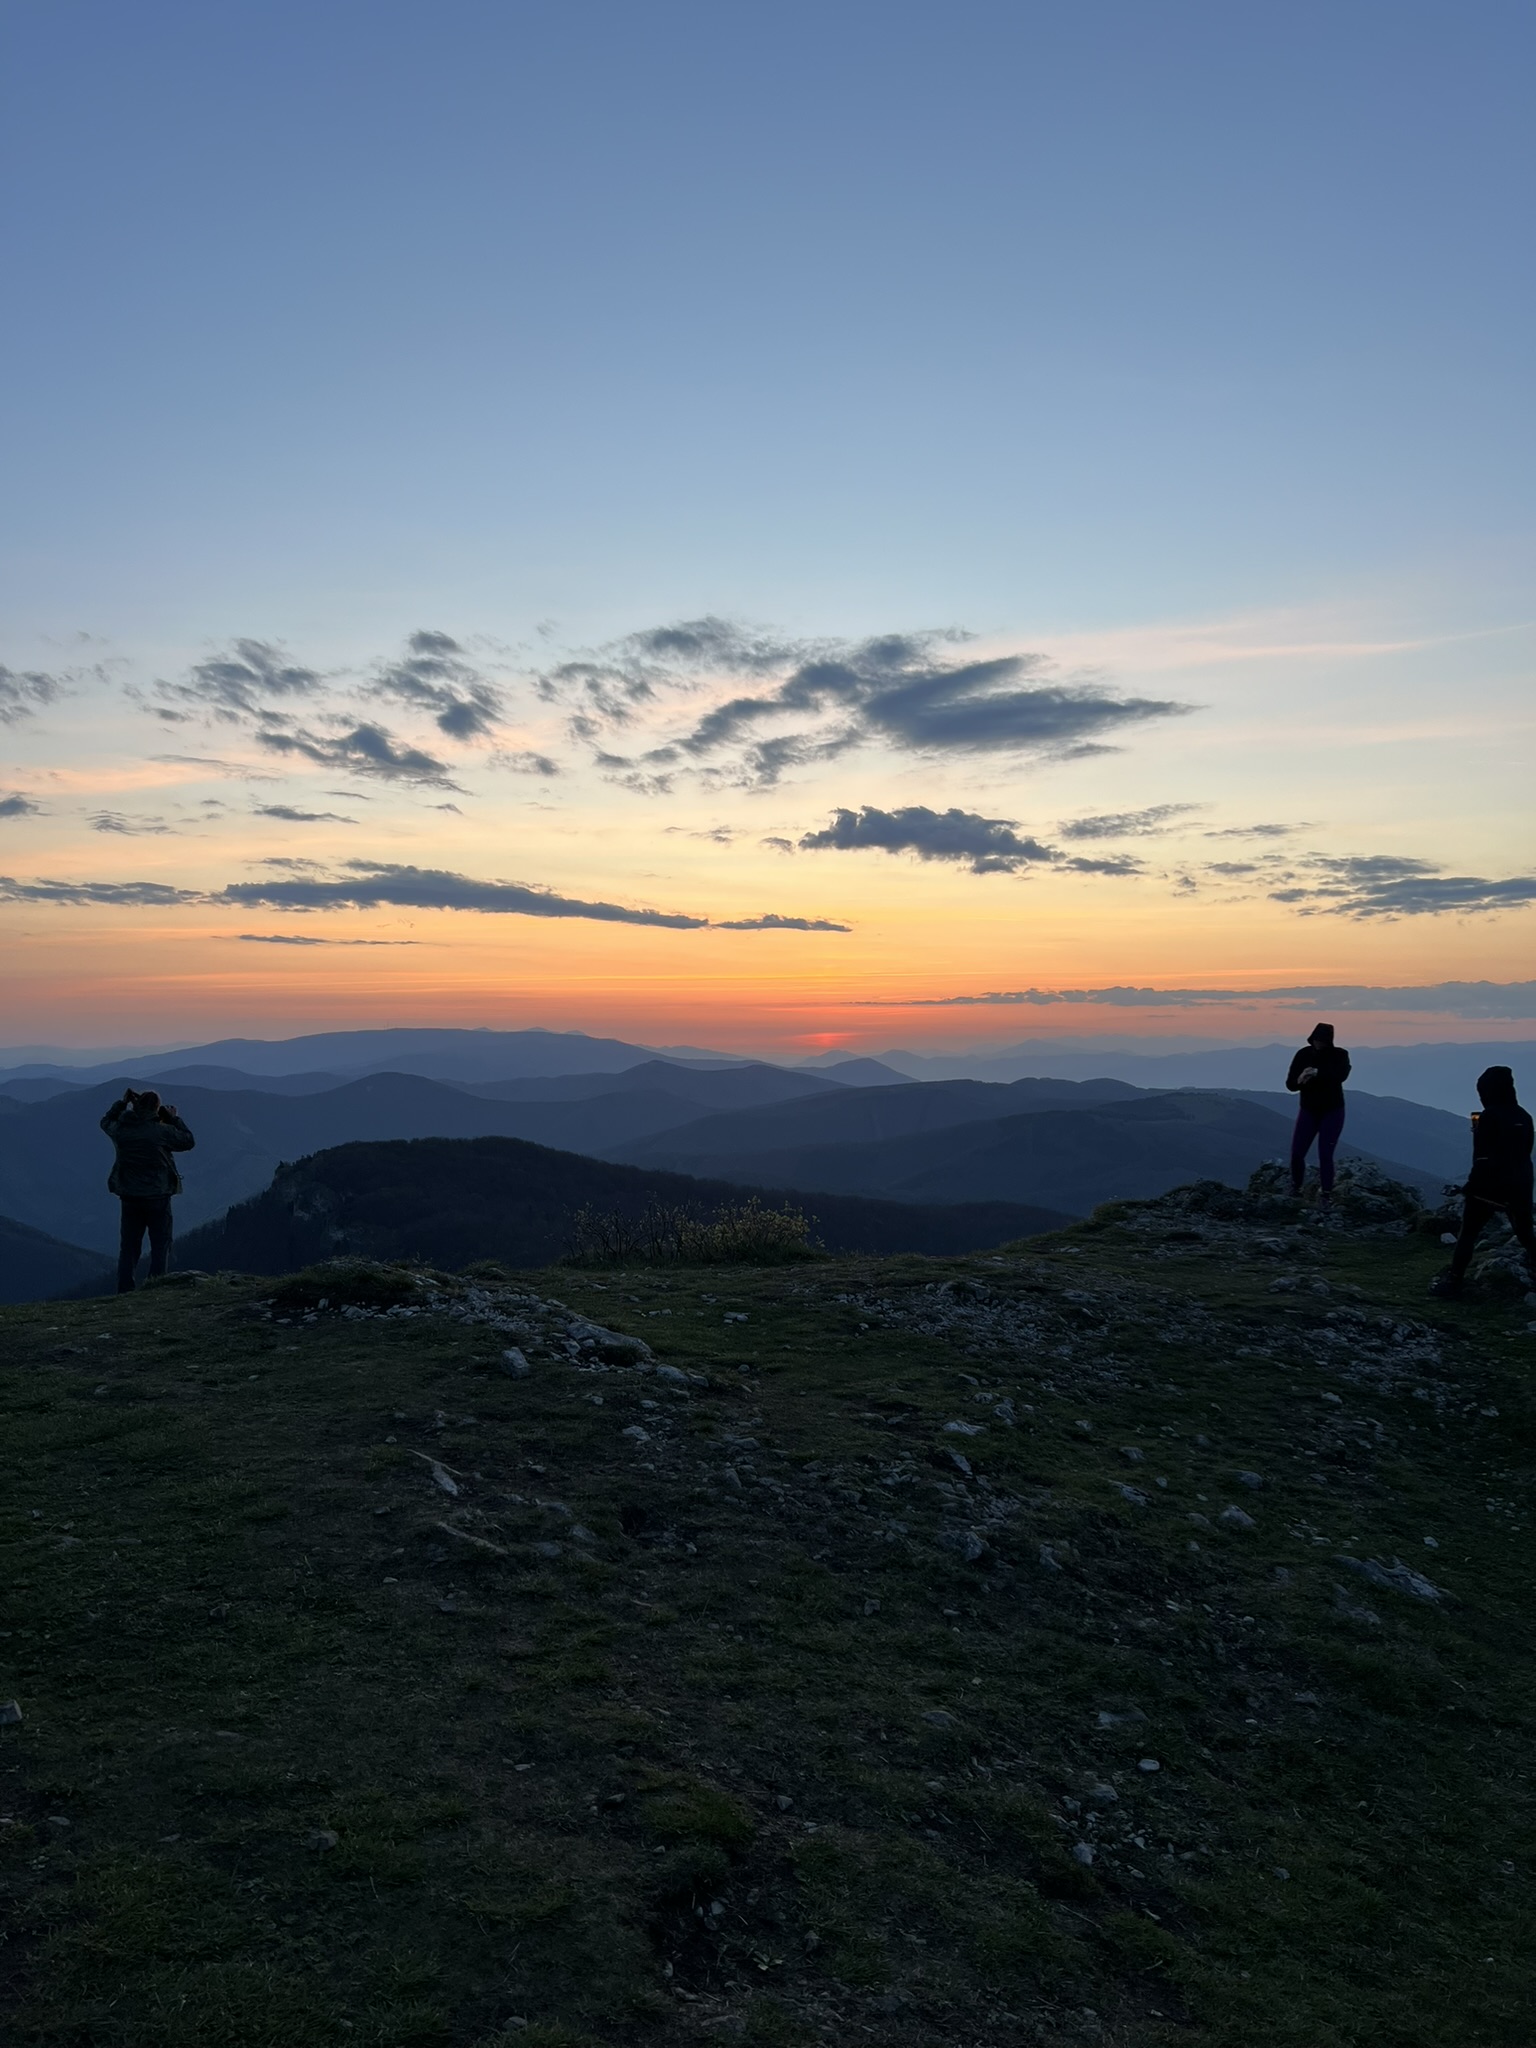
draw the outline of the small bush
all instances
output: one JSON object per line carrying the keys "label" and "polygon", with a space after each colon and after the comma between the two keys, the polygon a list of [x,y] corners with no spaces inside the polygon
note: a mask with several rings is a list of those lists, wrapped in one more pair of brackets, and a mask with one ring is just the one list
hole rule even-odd
{"label": "small bush", "polygon": [[766,1208],[756,1196],[743,1203],[723,1206],[708,1212],[652,1201],[635,1213],[584,1207],[573,1215],[566,1259],[568,1264],[609,1267],[635,1263],[701,1265],[734,1263],[768,1265],[807,1260],[823,1255],[810,1239],[810,1219],[787,1203],[781,1209]]}
{"label": "small bush", "polygon": [[422,1278],[407,1267],[353,1257],[317,1263],[284,1278],[273,1298],[275,1305],[286,1311],[317,1309],[322,1303],[333,1309],[348,1305],[385,1309],[417,1299]]}

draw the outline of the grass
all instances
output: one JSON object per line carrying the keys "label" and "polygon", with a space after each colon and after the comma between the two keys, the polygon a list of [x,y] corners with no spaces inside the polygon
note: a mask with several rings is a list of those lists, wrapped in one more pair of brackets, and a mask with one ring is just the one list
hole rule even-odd
{"label": "grass", "polygon": [[[496,1332],[440,1317],[276,1321],[269,1282],[237,1281],[1,1311],[0,1690],[25,1716],[0,1734],[0,2031],[20,2048],[491,2048],[645,2043],[1168,2044],[1221,2048],[1524,2048],[1532,2037],[1535,1695],[1530,1311],[1424,1301],[1439,1250],[1420,1238],[1333,1238],[1299,1260],[1303,1290],[1273,1294],[1276,1262],[1181,1230],[1149,1235],[1130,1211],[988,1259],[835,1260],[794,1268],[552,1273],[529,1282],[705,1381],[583,1369],[538,1353],[526,1379],[502,1375]],[[1439,1603],[1371,1583],[1336,1557],[1406,1563],[1446,1593]]]}

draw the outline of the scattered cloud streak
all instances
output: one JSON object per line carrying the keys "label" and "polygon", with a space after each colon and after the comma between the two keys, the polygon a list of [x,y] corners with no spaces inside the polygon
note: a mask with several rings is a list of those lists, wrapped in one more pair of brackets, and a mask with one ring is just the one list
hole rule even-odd
{"label": "scattered cloud streak", "polygon": [[93,814],[89,821],[92,829],[98,832],[127,836],[164,836],[172,833],[176,829],[159,818],[137,819],[114,811],[104,810]]}
{"label": "scattered cloud streak", "polygon": [[338,822],[347,825],[355,825],[359,821],[336,813],[307,811],[285,804],[267,804],[253,807],[253,815],[262,816],[293,823]]}
{"label": "scattered cloud streak", "polygon": [[1016,873],[1041,864],[1073,871],[1121,875],[1139,874],[1141,865],[1128,857],[1097,859],[1063,855],[1060,850],[1031,837],[1020,837],[1015,821],[989,818],[955,808],[940,813],[921,805],[890,812],[871,806],[859,810],[839,809],[828,828],[802,836],[798,845],[805,850],[912,852],[921,860],[964,864],[973,874]]}
{"label": "scattered cloud streak", "polygon": [[358,938],[338,939],[296,934],[239,933],[232,936],[240,942],[299,947],[406,947],[420,945],[420,941],[409,939],[364,939]]}
{"label": "scattered cloud streak", "polygon": [[1321,1008],[1349,1012],[1428,1014],[1483,1021],[1536,1020],[1536,981],[1500,984],[1483,981],[1401,986],[1310,984],[1251,989],[1155,989],[1128,985],[1076,990],[1029,989],[932,998],[899,1007],[1023,1007],[1090,1006],[1129,1009],[1194,1010],[1216,1007],[1277,1007],[1307,1012]]}
{"label": "scattered cloud streak", "polygon": [[66,685],[63,679],[49,673],[37,671],[16,672],[0,664],[0,725],[10,726],[34,715],[39,707],[55,701],[66,693]]}
{"label": "scattered cloud streak", "polygon": [[1303,914],[1333,914],[1359,919],[1385,919],[1452,914],[1486,914],[1536,903],[1536,874],[1499,879],[1449,875],[1436,863],[1394,856],[1327,856],[1314,853],[1298,864],[1300,872],[1269,892],[1272,900],[1293,906]]}
{"label": "scattered cloud streak", "polygon": [[176,722],[187,716],[210,716],[226,723],[241,723],[270,717],[272,699],[312,696],[322,685],[320,673],[291,661],[280,644],[251,638],[236,638],[225,653],[194,665],[183,682],[158,682],[155,693],[161,701],[161,716]]}
{"label": "scattered cloud streak", "polygon": [[[646,794],[664,790],[680,768],[693,768],[710,780],[769,787],[792,769],[873,744],[920,756],[1001,753],[1069,757],[1104,751],[1111,736],[1130,724],[1177,715],[1190,707],[1168,700],[1120,697],[1096,685],[1061,680],[1042,655],[1016,654],[980,660],[955,659],[953,650],[968,637],[958,632],[897,633],[856,641],[795,642],[708,618],[630,636],[587,658],[560,664],[538,679],[543,695],[573,704],[573,735],[598,747],[598,763]],[[603,732],[630,724],[638,709],[675,693],[696,690],[707,676],[749,680],[754,688],[723,700],[660,746],[626,757],[597,746]]]}
{"label": "scattered cloud streak", "polygon": [[270,752],[307,759],[329,768],[342,768],[359,775],[387,781],[460,791],[460,786],[451,780],[445,763],[422,750],[396,742],[386,729],[371,723],[363,723],[340,735],[329,737],[302,730],[263,729],[258,735],[259,743]]}
{"label": "scattered cloud streak", "polygon": [[847,924],[826,920],[766,913],[754,918],[716,921],[713,928],[719,930],[742,931],[775,930],[846,933],[853,928]]}
{"label": "scattered cloud streak", "polygon": [[1090,816],[1060,823],[1058,830],[1063,838],[1081,840],[1115,839],[1129,837],[1159,836],[1176,820],[1198,812],[1205,806],[1185,803],[1170,803],[1133,811]]}
{"label": "scattered cloud streak", "polygon": [[13,818],[43,814],[43,807],[26,793],[14,792],[0,797],[0,819]]}
{"label": "scattered cloud streak", "polygon": [[491,736],[504,718],[504,697],[469,660],[462,646],[445,633],[423,630],[410,635],[404,655],[379,667],[369,693],[429,712],[441,733],[461,743]]}
{"label": "scattered cloud streak", "polygon": [[0,901],[112,907],[166,907],[188,905],[218,908],[265,908],[302,914],[337,909],[369,910],[383,907],[462,911],[559,919],[570,918],[674,930],[799,931],[844,932],[851,928],[831,921],[769,913],[715,924],[707,917],[575,898],[528,884],[482,880],[451,871],[372,861],[350,861],[331,871],[300,857],[274,857],[261,864],[274,872],[261,878],[208,891],[147,882],[68,881],[43,878],[26,882],[0,875]]}

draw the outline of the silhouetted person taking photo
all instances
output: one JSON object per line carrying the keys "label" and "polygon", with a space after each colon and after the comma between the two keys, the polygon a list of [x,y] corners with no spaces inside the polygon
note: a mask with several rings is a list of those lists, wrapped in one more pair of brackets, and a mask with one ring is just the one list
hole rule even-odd
{"label": "silhouetted person taking photo", "polygon": [[195,1139],[173,1106],[162,1104],[157,1092],[129,1090],[107,1110],[99,1125],[114,1143],[116,1156],[107,1187],[122,1203],[117,1292],[134,1291],[136,1270],[144,1237],[148,1233],[150,1254],[149,1277],[158,1277],[167,1271],[172,1241],[172,1199],[183,1187],[172,1154],[194,1149]]}
{"label": "silhouetted person taking photo", "polygon": [[1331,1201],[1334,1182],[1334,1154],[1346,1120],[1343,1084],[1352,1070],[1348,1052],[1334,1043],[1334,1026],[1320,1021],[1309,1034],[1308,1043],[1293,1056],[1286,1082],[1287,1091],[1299,1094],[1299,1108],[1292,1141],[1290,1167],[1294,1195],[1300,1196],[1304,1185],[1308,1154],[1314,1141],[1317,1145],[1321,1200],[1326,1207]]}
{"label": "silhouetted person taking photo", "polygon": [[1465,1186],[1462,1224],[1449,1269],[1431,1283],[1431,1293],[1444,1296],[1459,1295],[1479,1237],[1491,1218],[1502,1209],[1524,1250],[1531,1284],[1536,1287],[1536,1232],[1533,1228],[1533,1142],[1536,1132],[1531,1115],[1518,1102],[1512,1070],[1504,1065],[1487,1068],[1476,1083],[1483,1110],[1473,1114],[1473,1163]]}

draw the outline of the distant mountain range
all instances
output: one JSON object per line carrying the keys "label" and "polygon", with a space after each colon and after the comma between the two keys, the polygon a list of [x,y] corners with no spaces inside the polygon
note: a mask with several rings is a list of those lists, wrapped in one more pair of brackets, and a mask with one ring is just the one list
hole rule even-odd
{"label": "distant mountain range", "polygon": [[[178,1201],[178,1226],[186,1232],[266,1187],[278,1165],[344,1144],[415,1138],[513,1138],[618,1164],[727,1182],[922,1204],[997,1201],[1078,1214],[1114,1197],[1157,1194],[1193,1176],[1242,1181],[1259,1161],[1286,1151],[1291,1099],[1274,1093],[1146,1092],[1118,1080],[912,1083],[842,1084],[836,1068],[815,1073],[746,1062],[707,1068],[651,1058],[627,1068],[449,1084],[410,1074],[373,1074],[327,1086],[316,1068],[255,1081],[203,1061],[181,1071],[245,1086],[183,1085],[173,1067],[158,1077],[195,1132],[198,1148],[182,1161],[187,1190]],[[0,1120],[0,1212],[88,1252],[113,1253],[117,1207],[105,1186],[112,1155],[97,1122],[124,1082],[116,1075],[108,1082],[61,1086],[38,1102],[12,1096]],[[1346,1131],[1351,1143],[1428,1192],[1466,1169],[1466,1125],[1443,1112],[1354,1092]]]}
{"label": "distant mountain range", "polygon": [[[1192,1091],[1143,1095],[1115,1082],[1084,1083],[1077,1099],[1048,1106],[1039,1098],[1074,1085],[1025,1081],[999,1089],[976,1083],[939,1083],[882,1091],[862,1120],[847,1113],[866,1109],[865,1099],[814,1105],[824,1132],[814,1132],[801,1104],[713,1117],[621,1147],[609,1156],[708,1176],[728,1169],[735,1180],[930,1203],[970,1199],[1039,1202],[1048,1187],[1052,1205],[1081,1215],[1107,1199],[1152,1197],[1190,1180],[1210,1178],[1241,1186],[1258,1164],[1288,1151],[1291,1122],[1272,1110],[1237,1097]],[[1386,1157],[1378,1163],[1425,1193],[1437,1192],[1441,1177]],[[888,1134],[860,1140],[839,1135],[857,1122],[885,1126]],[[976,1096],[1006,1098],[1013,1115],[982,1107]]]}
{"label": "distant mountain range", "polygon": [[[92,1085],[128,1074],[141,1082],[174,1077],[174,1085],[316,1093],[373,1072],[407,1073],[460,1085],[616,1073],[658,1061],[674,1068],[724,1069],[760,1063],[699,1047],[651,1047],[579,1033],[536,1030],[506,1032],[435,1028],[314,1033],[284,1040],[231,1039],[170,1051],[83,1061],[0,1054],[0,1095],[34,1101],[53,1088]],[[1273,1092],[1283,1075],[1295,1043],[1240,1047],[1209,1045],[1192,1050],[1078,1049],[1073,1041],[1028,1041],[977,1055],[932,1055],[893,1050],[877,1058],[823,1055],[789,1071],[850,1086],[962,1080],[1005,1084],[1023,1078],[1118,1080],[1146,1089],[1216,1089],[1247,1094]],[[1510,1064],[1536,1096],[1536,1038],[1521,1040],[1354,1047],[1355,1083],[1366,1093],[1408,1100],[1464,1116],[1475,1103],[1475,1077],[1486,1064]]]}
{"label": "distant mountain range", "polygon": [[[264,1192],[184,1237],[177,1251],[181,1266],[276,1274],[349,1251],[381,1259],[416,1258],[453,1270],[479,1259],[498,1259],[513,1267],[536,1267],[558,1260],[567,1250],[573,1214],[584,1206],[638,1216],[650,1202],[707,1212],[752,1198],[759,1190],[618,1166],[509,1139],[348,1144],[283,1168]],[[1047,1209],[1004,1203],[974,1203],[934,1207],[774,1191],[765,1198],[775,1206],[786,1198],[812,1215],[814,1236],[829,1250],[870,1253],[918,1252],[936,1255],[976,1250],[1058,1227],[1071,1219]]]}

